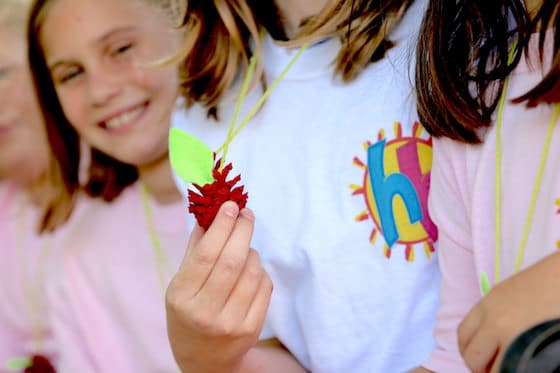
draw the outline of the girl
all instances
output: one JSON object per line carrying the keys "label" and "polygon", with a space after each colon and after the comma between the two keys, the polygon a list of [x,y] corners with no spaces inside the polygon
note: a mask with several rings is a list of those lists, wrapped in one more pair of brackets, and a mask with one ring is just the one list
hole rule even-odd
{"label": "girl", "polygon": [[[171,141],[179,129],[194,135],[215,150],[224,144],[233,116],[247,123],[230,143],[226,163],[231,161],[249,193],[249,202],[257,218],[252,241],[262,259],[262,268],[248,247],[252,231],[251,217],[233,220],[240,212],[228,202],[204,235],[198,226],[192,235],[183,265],[168,290],[168,316],[171,341],[178,361],[186,371],[226,371],[245,368],[248,360],[260,351],[261,363],[282,371],[281,363],[253,346],[260,332],[261,340],[277,338],[305,369],[317,372],[395,372],[409,369],[426,357],[433,344],[431,334],[438,297],[438,266],[433,251],[437,235],[426,208],[432,145],[417,120],[409,74],[410,58],[424,4],[420,1],[375,1],[252,1],[188,2],[185,24],[195,39],[189,43],[183,68],[187,79],[182,88],[189,109],[178,115]],[[239,95],[241,85],[237,78],[247,71],[246,60],[253,54],[262,66],[263,80],[271,93],[262,108],[255,103],[264,95],[258,84],[246,95]],[[269,286],[263,267],[275,286],[263,331],[260,322],[267,310]],[[267,32],[261,39],[257,26],[264,25]],[[280,359],[281,350],[268,348],[270,352]],[[243,102],[237,115],[236,98]],[[177,172],[182,174],[180,160],[176,161]],[[258,65],[254,81],[260,81]]]}
{"label": "girl", "polygon": [[45,199],[53,189],[47,186],[47,177],[53,158],[49,148],[42,116],[34,91],[26,53],[25,23],[31,1],[25,0],[5,0],[0,3],[0,94],[2,98],[0,104],[0,238],[2,253],[0,264],[0,370],[28,367],[30,361],[26,358],[35,355],[45,355],[53,359],[54,352],[47,320],[47,312],[43,284],[55,244],[55,237],[49,233],[42,236],[38,232],[50,230],[46,218],[41,213]]}
{"label": "girl", "polygon": [[[167,156],[167,136],[171,114],[178,94],[179,76],[177,66],[159,66],[158,61],[174,52],[182,40],[181,33],[172,27],[169,11],[161,2],[147,0],[36,0],[31,11],[29,26],[31,64],[45,115],[50,141],[61,167],[66,192],[76,203],[73,219],[77,221],[61,242],[62,253],[48,285],[48,296],[53,309],[52,322],[55,339],[60,348],[59,370],[66,372],[172,372],[177,370],[167,342],[163,304],[163,292],[176,265],[187,233],[181,196],[175,188]],[[80,139],[87,143],[80,152]]]}
{"label": "girl", "polygon": [[435,142],[430,210],[440,230],[440,260],[442,275],[442,302],[438,315],[436,334],[439,347],[424,366],[430,370],[448,372],[497,370],[504,351],[517,334],[533,325],[558,316],[560,309],[556,287],[560,257],[557,253],[560,227],[558,204],[560,175],[553,164],[560,154],[555,146],[560,140],[560,131],[557,127],[559,107],[558,80],[560,65],[559,31],[560,5],[556,0],[546,0],[541,3],[516,1],[485,2],[432,0],[424,20],[418,56],[419,114],[433,134],[439,137]]}

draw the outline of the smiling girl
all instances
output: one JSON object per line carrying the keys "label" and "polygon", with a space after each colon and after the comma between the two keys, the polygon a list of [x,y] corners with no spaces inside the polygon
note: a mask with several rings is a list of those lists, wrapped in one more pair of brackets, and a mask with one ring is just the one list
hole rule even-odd
{"label": "smiling girl", "polygon": [[176,66],[159,66],[158,61],[175,52],[183,36],[171,26],[169,10],[158,1],[142,0],[36,0],[32,9],[29,27],[31,65],[47,123],[49,139],[61,168],[66,194],[76,203],[73,228],[62,243],[63,250],[48,286],[48,296],[53,308],[52,320],[55,340],[61,348],[60,370],[71,372],[169,372],[177,370],[166,338],[163,292],[180,256],[187,234],[184,208],[171,176],[167,155],[167,134],[178,91],[179,74]]}

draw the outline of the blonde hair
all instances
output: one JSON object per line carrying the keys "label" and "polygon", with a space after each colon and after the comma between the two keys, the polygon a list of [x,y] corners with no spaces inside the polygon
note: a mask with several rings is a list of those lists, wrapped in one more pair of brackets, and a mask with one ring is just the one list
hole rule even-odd
{"label": "blonde hair", "polygon": [[414,0],[334,0],[329,2],[322,12],[306,21],[296,37],[286,45],[296,46],[306,42],[316,42],[334,36],[340,37],[342,41],[342,47],[337,58],[335,70],[345,81],[350,81],[356,78],[367,65],[383,58],[387,50],[391,48],[394,44],[388,37],[400,22],[405,12]]}
{"label": "blonde hair", "polygon": [[254,49],[258,63],[253,86],[262,76],[262,68],[260,56],[260,45],[259,28],[250,7],[244,0],[173,0],[177,1],[184,1],[184,17],[182,24],[185,29],[186,40],[176,58],[181,62],[182,83],[181,93],[189,107],[197,101],[212,111],[237,77],[240,70],[247,67],[253,48],[248,44],[252,41],[256,44]]}
{"label": "blonde hair", "polygon": [[[257,70],[252,86],[263,79],[259,29],[266,21],[257,17],[267,16],[269,24],[271,18],[262,13],[279,11],[274,5],[261,4],[260,15],[255,15],[256,4],[251,4],[246,0],[170,0],[173,4],[171,8],[184,15],[181,23],[186,29],[186,41],[175,59],[181,61],[182,75],[182,83],[181,92],[188,107],[198,102],[209,109],[209,114],[217,115],[215,109],[226,91],[230,88],[240,72],[247,68],[249,59],[253,52],[258,61]],[[342,41],[342,47],[336,60],[335,73],[341,76],[345,82],[356,78],[369,63],[382,59],[387,51],[395,44],[388,37],[401,20],[405,12],[414,0],[331,0],[320,13],[305,21],[296,37],[283,43],[287,47],[298,47],[307,42],[312,43],[331,37],[339,37]],[[251,49],[251,41],[255,45]]]}

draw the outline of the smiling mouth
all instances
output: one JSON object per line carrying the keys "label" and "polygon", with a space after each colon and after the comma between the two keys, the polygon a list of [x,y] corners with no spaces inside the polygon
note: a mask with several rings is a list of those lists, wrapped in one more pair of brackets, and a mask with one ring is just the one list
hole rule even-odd
{"label": "smiling mouth", "polygon": [[135,106],[130,109],[125,111],[120,114],[113,116],[109,119],[100,122],[100,127],[112,132],[122,132],[126,130],[131,127],[138,122],[145,112],[148,106],[149,102],[145,102]]}

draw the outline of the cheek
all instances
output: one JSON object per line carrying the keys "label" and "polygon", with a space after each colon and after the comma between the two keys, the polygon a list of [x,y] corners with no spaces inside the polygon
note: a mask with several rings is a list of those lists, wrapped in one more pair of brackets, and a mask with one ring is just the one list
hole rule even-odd
{"label": "cheek", "polygon": [[83,92],[75,87],[63,87],[56,89],[58,99],[65,115],[67,119],[74,127],[79,128],[83,126],[86,120],[85,107],[84,103],[85,101]]}
{"label": "cheek", "polygon": [[8,114],[11,119],[20,122],[26,122],[35,117],[40,110],[34,89],[29,78],[27,80],[25,76],[18,76],[18,79],[13,79],[0,86],[0,97],[2,97],[0,104],[0,108],[1,114]]}
{"label": "cheek", "polygon": [[150,96],[160,102],[160,105],[165,105],[169,100],[174,102],[179,90],[179,75],[176,69],[168,68],[151,68],[139,69],[135,72],[134,80],[137,86],[142,88],[145,92],[149,92]]}

